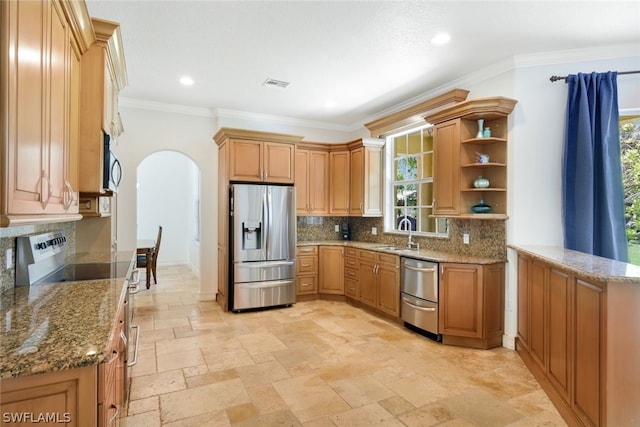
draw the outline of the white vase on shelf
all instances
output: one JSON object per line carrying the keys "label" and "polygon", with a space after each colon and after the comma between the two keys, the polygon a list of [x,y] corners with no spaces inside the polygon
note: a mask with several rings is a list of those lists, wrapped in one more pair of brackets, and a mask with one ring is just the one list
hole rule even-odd
{"label": "white vase on shelf", "polygon": [[478,132],[476,136],[476,138],[483,138],[484,123],[484,119],[479,119],[477,120],[478,126]]}

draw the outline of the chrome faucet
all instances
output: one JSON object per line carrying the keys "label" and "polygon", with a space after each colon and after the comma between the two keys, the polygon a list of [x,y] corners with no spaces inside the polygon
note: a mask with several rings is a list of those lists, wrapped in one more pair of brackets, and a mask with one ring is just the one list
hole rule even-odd
{"label": "chrome faucet", "polygon": [[406,215],[398,224],[398,230],[402,230],[402,226],[406,223],[406,230],[408,230],[408,240],[407,245],[409,249],[411,249],[415,246],[416,249],[419,250],[419,243],[415,242],[412,241],[412,224],[410,220]]}

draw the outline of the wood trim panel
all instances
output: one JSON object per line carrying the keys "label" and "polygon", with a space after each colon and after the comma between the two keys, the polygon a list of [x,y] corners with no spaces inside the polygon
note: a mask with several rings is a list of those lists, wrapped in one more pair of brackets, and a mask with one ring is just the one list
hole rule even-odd
{"label": "wood trim panel", "polygon": [[377,137],[392,130],[398,129],[413,123],[419,123],[424,121],[423,116],[434,110],[452,103],[457,103],[466,100],[469,91],[461,89],[454,89],[450,91],[400,111],[365,124],[365,126],[370,132],[372,137]]}

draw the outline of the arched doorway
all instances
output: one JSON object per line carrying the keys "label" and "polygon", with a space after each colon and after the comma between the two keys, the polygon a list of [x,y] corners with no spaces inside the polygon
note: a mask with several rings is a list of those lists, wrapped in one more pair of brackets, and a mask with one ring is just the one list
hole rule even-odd
{"label": "arched doorway", "polygon": [[158,259],[158,265],[171,265],[186,264],[198,275],[200,271],[200,171],[198,165],[188,156],[180,152],[167,150],[153,153],[144,158],[136,169],[137,217],[137,239],[155,239],[160,224],[163,228],[161,249]]}

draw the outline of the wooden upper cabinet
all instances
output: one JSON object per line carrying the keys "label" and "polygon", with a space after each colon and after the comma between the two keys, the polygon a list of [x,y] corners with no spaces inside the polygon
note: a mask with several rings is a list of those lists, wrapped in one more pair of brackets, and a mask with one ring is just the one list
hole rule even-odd
{"label": "wooden upper cabinet", "polygon": [[291,144],[272,142],[264,142],[264,182],[277,183],[294,184],[295,146]]}
{"label": "wooden upper cabinet", "polygon": [[460,212],[459,201],[459,179],[460,172],[457,166],[459,164],[460,134],[460,120],[456,119],[443,123],[435,125],[434,130],[434,150],[436,154],[434,162],[434,215],[458,214]]}
{"label": "wooden upper cabinet", "polygon": [[352,216],[369,216],[373,217],[382,216],[383,212],[383,154],[384,140],[369,138],[364,138],[348,144],[350,151],[350,177],[349,214]]}
{"label": "wooden upper cabinet", "polygon": [[[472,99],[454,104],[425,117],[428,122],[434,124],[434,217],[465,217],[477,219],[507,219],[507,152],[508,116],[512,111],[517,101],[502,97]],[[493,209],[488,213],[474,213],[471,208],[481,201],[489,205]],[[489,180],[489,186],[485,188],[475,188],[474,181],[480,176]],[[489,156],[488,162],[478,162],[478,152]],[[489,128],[490,136],[478,132],[481,123],[484,129]]]}
{"label": "wooden upper cabinet", "polygon": [[294,184],[295,146],[291,144],[237,139],[232,139],[230,147],[231,154],[230,173],[230,180],[234,181]]}
{"label": "wooden upper cabinet", "polygon": [[0,177],[3,194],[0,201],[1,226],[48,221],[55,219],[78,219],[77,166],[78,159],[72,154],[77,136],[78,110],[77,106],[79,69],[77,65],[80,56],[93,41],[88,34],[80,29],[78,23],[90,22],[85,3],[76,4],[53,0],[43,0],[28,2],[0,2],[0,24],[1,38],[0,47],[2,84],[0,84],[0,127],[4,130],[0,139],[0,147],[6,168]]}
{"label": "wooden upper cabinet", "polygon": [[329,210],[330,214],[335,215],[345,216],[349,214],[350,184],[350,152],[346,148],[345,150],[333,151],[330,152],[329,168],[329,195],[330,199],[329,204]]}
{"label": "wooden upper cabinet", "polygon": [[79,150],[78,154],[80,162],[79,169],[80,191],[86,193],[105,193],[107,189],[103,188],[104,142],[104,134],[110,135],[112,150],[117,144],[117,138],[121,131],[121,124],[118,112],[117,100],[118,94],[127,84],[127,77],[126,66],[119,23],[93,18],[92,23],[97,40],[81,58],[81,80]]}
{"label": "wooden upper cabinet", "polygon": [[298,215],[324,215],[329,213],[329,153],[326,151],[298,148],[296,150],[295,173],[296,200],[297,212]]}
{"label": "wooden upper cabinet", "polygon": [[225,181],[248,182],[258,182],[282,184],[294,184],[295,166],[295,143],[300,141],[302,137],[289,135],[246,130],[229,128],[221,128],[213,138],[219,146],[225,143],[229,143],[229,154],[228,175]]}

